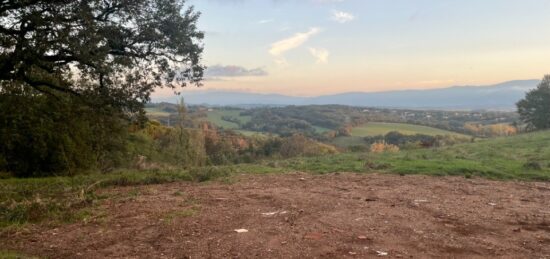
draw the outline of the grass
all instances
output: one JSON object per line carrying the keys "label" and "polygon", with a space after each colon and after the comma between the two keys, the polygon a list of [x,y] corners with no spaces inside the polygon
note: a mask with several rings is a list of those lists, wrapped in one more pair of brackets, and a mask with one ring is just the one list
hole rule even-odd
{"label": "grass", "polygon": [[526,134],[512,137],[483,140],[475,143],[460,144],[455,146],[432,149],[424,149],[408,150],[395,153],[376,154],[372,153],[354,154],[342,154],[323,157],[292,159],[278,162],[277,166],[303,171],[316,173],[339,172],[382,172],[404,174],[421,174],[442,176],[447,175],[454,175],[470,177],[475,176],[493,179],[508,180],[527,180],[550,181],[550,131]]}
{"label": "grass", "polygon": [[169,117],[170,115],[170,113],[162,111],[157,108],[145,108],[146,114],[150,116],[159,117]]}
{"label": "grass", "polygon": [[8,179],[0,180],[0,228],[8,226],[24,224],[30,222],[39,222],[45,219],[54,219],[61,222],[72,222],[79,219],[78,215],[85,217],[87,213],[76,213],[81,211],[103,197],[96,195],[95,189],[113,186],[126,186],[163,183],[186,180],[194,180],[188,172],[177,170],[173,171],[149,171],[145,172],[131,171],[125,171],[109,174],[99,174],[81,175],[74,177],[57,177],[22,179]]}
{"label": "grass", "polygon": [[331,131],[331,129],[322,127],[320,126],[313,126],[316,132],[321,134],[326,132]]}
{"label": "grass", "polygon": [[[39,223],[45,221],[50,221],[56,223],[69,223],[84,220],[92,213],[89,209],[100,200],[108,198],[97,194],[98,189],[116,186],[133,186],[158,184],[182,181],[189,181],[202,182],[214,180],[226,180],[235,174],[252,172],[261,174],[283,172],[283,169],[256,164],[244,164],[240,165],[196,168],[188,170],[175,169],[171,170],[151,170],[147,171],[123,170],[107,174],[94,174],[80,175],[73,177],[57,177],[21,179],[13,178],[0,180],[0,230],[13,227],[21,226],[28,223]],[[139,195],[139,191],[135,189],[127,193],[131,197]]]}
{"label": "grass", "polygon": [[349,147],[363,143],[363,138],[375,136],[384,135],[392,131],[397,131],[405,135],[410,135],[421,134],[433,136],[440,135],[450,135],[466,137],[466,135],[458,133],[425,126],[416,125],[412,124],[394,123],[370,122],[365,125],[353,128],[351,132],[352,136],[344,137],[337,137],[331,143],[340,147]]}
{"label": "grass", "polygon": [[37,257],[24,255],[19,253],[10,251],[6,251],[0,250],[0,259],[34,259],[39,257]]}
{"label": "grass", "polygon": [[351,135],[357,137],[362,137],[384,135],[392,131],[397,131],[405,135],[410,135],[421,134],[434,136],[439,135],[452,135],[465,136],[465,135],[453,132],[430,127],[411,124],[395,123],[370,122],[360,127],[353,128]]}
{"label": "grass", "polygon": [[[336,172],[419,174],[442,176],[446,175],[507,180],[550,181],[550,131],[501,138],[484,140],[473,143],[461,144],[444,148],[408,150],[397,153],[347,153],[317,157],[302,157],[283,160],[267,160],[252,164],[197,168],[189,170],[120,171],[108,174],[92,174],[73,177],[60,177],[25,179],[0,179],[0,230],[29,223],[38,223],[43,221],[70,222],[84,220],[94,213],[93,206],[99,201],[107,198],[97,194],[96,189],[112,186],[132,186],[183,181],[202,182],[216,180],[231,182],[233,176],[240,174],[259,174],[282,173],[300,171],[320,174]],[[138,190],[129,192],[130,196],[139,195]]]}
{"label": "grass", "polygon": [[207,117],[208,121],[219,127],[221,127],[225,129],[238,129],[240,126],[236,123],[223,120],[222,117],[227,116],[231,117],[236,118],[242,123],[246,123],[251,120],[251,116],[242,116],[240,115],[241,111],[239,110],[227,110],[221,109],[223,110],[216,110],[210,111],[207,113]]}
{"label": "grass", "polygon": [[363,145],[365,144],[364,139],[364,137],[354,136],[339,136],[341,137],[337,137],[332,140],[331,143],[332,144],[338,147],[348,147],[358,145]]}

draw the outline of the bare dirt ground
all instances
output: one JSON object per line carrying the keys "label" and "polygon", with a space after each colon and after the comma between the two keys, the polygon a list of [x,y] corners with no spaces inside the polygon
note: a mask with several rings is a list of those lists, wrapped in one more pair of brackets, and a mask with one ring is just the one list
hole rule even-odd
{"label": "bare dirt ground", "polygon": [[[109,197],[96,206],[94,216],[86,222],[53,227],[41,226],[0,238],[2,248],[50,258],[312,258],[363,258],[374,257],[397,258],[485,258],[489,257],[512,258],[550,258],[550,183],[497,182],[479,179],[450,178],[419,176],[336,174],[319,176],[296,174],[256,176],[243,175],[234,183],[211,183],[203,184],[183,183],[110,189],[103,191]],[[247,229],[247,233],[237,233],[235,229]]]}

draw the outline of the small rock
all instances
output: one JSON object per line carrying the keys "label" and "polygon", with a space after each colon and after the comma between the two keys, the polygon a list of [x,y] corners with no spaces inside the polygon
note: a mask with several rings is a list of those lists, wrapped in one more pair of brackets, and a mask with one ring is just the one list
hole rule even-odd
{"label": "small rock", "polygon": [[363,235],[359,235],[361,236],[356,237],[361,240],[365,240],[369,238],[368,237]]}
{"label": "small rock", "polygon": [[381,251],[376,251],[378,256],[386,256],[389,254],[387,252]]}
{"label": "small rock", "polygon": [[246,233],[249,231],[246,229],[235,229],[234,231],[238,233]]}
{"label": "small rock", "polygon": [[351,252],[350,250],[349,254],[353,256],[356,255],[358,254],[355,252]]}
{"label": "small rock", "polygon": [[305,181],[307,179],[303,178],[298,179],[301,181]]}

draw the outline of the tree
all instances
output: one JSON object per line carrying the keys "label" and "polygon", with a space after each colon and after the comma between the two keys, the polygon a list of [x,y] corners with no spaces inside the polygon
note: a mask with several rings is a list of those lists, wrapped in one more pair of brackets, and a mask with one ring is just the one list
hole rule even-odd
{"label": "tree", "polygon": [[546,129],[550,129],[550,75],[546,75],[536,89],[532,90],[527,93],[525,98],[517,103],[518,112],[522,121],[526,123],[529,129],[535,129],[539,130]]}
{"label": "tree", "polygon": [[184,10],[184,0],[8,0],[0,2],[0,81],[3,88],[6,82],[19,84],[45,94],[69,93],[75,95],[100,96],[92,99],[91,105],[111,105],[121,107],[131,112],[138,112],[144,103],[149,102],[150,94],[156,87],[174,88],[190,84],[200,84],[204,68],[200,64],[203,33],[197,30],[196,22],[199,16],[192,7]]}
{"label": "tree", "polygon": [[185,8],[185,0],[0,0],[0,144],[0,171],[9,171],[18,176],[39,176],[63,173],[72,173],[85,169],[98,169],[107,170],[117,164],[116,160],[124,155],[128,122],[143,122],[144,104],[149,101],[151,92],[157,87],[167,87],[174,90],[189,85],[200,85],[204,68],[201,63],[203,33],[198,30],[196,23],[200,15],[191,8]]}

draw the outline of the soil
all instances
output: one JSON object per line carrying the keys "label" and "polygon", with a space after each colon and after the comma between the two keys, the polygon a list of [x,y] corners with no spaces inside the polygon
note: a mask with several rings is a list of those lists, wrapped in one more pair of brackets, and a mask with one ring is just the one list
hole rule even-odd
{"label": "soil", "polygon": [[343,173],[317,176],[308,174],[295,173],[282,175],[242,175],[233,183],[213,182],[204,184],[181,183],[136,187],[113,188],[101,191],[108,197],[95,206],[93,215],[83,222],[53,226],[42,225],[0,237],[0,248],[48,258],[369,258],[373,257],[390,258],[550,258],[550,183],[503,182],[453,177],[405,176],[377,174],[365,175]]}

